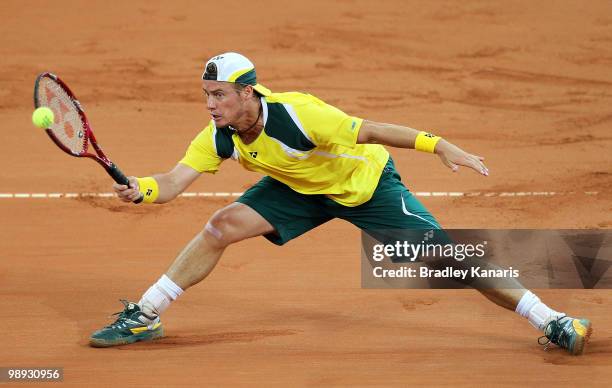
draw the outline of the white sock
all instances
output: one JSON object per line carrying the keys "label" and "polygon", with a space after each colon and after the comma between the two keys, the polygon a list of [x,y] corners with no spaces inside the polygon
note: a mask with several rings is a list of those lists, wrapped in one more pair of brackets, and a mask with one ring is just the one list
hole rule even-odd
{"label": "white sock", "polygon": [[157,316],[164,312],[169,307],[170,303],[178,298],[184,291],[169,278],[169,277],[163,274],[157,282],[150,287],[143,295],[141,299],[138,303],[144,313],[151,316]]}
{"label": "white sock", "polygon": [[517,306],[515,311],[522,316],[527,318],[530,323],[539,330],[544,330],[550,321],[566,314],[564,314],[551,309],[545,304],[534,294],[530,291],[527,291],[522,297]]}

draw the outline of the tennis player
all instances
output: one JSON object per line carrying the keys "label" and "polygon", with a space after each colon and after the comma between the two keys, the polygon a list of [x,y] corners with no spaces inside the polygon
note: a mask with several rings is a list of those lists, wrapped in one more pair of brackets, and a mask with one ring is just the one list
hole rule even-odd
{"label": "tennis player", "polygon": [[[147,177],[130,177],[130,187],[116,184],[112,187],[122,201],[130,202],[142,195],[145,203],[165,203],[174,199],[203,173],[216,173],[224,160],[233,159],[249,170],[266,175],[233,203],[217,211],[178,256],[167,271],[142,296],[138,303],[123,301],[125,307],[115,322],[92,334],[90,344],[95,347],[107,347],[163,337],[160,315],[187,289],[203,280],[212,270],[228,246],[251,237],[263,236],[275,244],[281,245],[336,217],[346,220],[364,230],[385,229],[441,229],[440,225],[404,185],[385,146],[413,149],[437,155],[446,166],[456,172],[462,165],[487,177],[488,171],[482,157],[471,154],[435,135],[398,125],[380,123],[351,116],[311,95],[296,92],[274,93],[258,83],[254,64],[241,54],[229,52],[211,58],[205,65],[201,86],[207,98],[207,107],[212,119],[190,144],[184,157],[171,171]],[[586,319],[574,319],[550,308],[533,293],[525,289],[515,279],[499,279],[496,288],[478,290],[485,296],[500,306],[518,313],[543,333],[538,342],[543,345],[553,343],[574,354],[581,354],[591,332],[591,322]]]}

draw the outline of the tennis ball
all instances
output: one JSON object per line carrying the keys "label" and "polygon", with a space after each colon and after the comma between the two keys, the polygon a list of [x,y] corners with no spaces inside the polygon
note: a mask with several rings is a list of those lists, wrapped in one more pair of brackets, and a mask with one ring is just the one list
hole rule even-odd
{"label": "tennis ball", "polygon": [[53,124],[54,120],[54,113],[50,108],[46,107],[40,107],[33,112],[32,119],[34,125],[40,128],[49,128]]}

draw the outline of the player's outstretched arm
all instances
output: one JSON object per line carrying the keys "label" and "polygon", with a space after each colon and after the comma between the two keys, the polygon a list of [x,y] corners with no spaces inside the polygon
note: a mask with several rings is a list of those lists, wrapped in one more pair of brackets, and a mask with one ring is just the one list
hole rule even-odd
{"label": "player's outstretched arm", "polygon": [[128,177],[130,183],[130,187],[114,183],[113,188],[121,200],[125,202],[131,202],[137,199],[141,194],[146,194],[146,190],[140,187],[141,182],[152,183],[156,185],[155,189],[157,190],[154,201],[149,201],[160,204],[168,202],[172,200],[185,190],[201,174],[186,164],[178,163],[172,170],[166,173],[158,174],[146,178]]}
{"label": "player's outstretched arm", "polygon": [[[414,149],[417,139],[421,131],[408,127],[364,120],[361,126],[358,136],[357,143],[364,144],[381,144],[401,148],[410,148]],[[438,139],[432,152],[437,154],[445,165],[450,168],[455,172],[459,169],[459,166],[466,166],[484,175],[488,175],[488,168],[483,164],[484,157],[479,156],[468,153],[444,139]]]}

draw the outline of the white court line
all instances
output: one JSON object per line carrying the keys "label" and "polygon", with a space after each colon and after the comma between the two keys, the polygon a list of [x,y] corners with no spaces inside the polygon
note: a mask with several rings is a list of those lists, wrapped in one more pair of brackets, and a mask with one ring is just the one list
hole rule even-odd
{"label": "white court line", "polygon": [[[414,192],[413,195],[417,197],[524,197],[529,196],[548,197],[581,194],[591,196],[600,194],[596,191],[573,192]],[[106,198],[114,198],[117,194],[110,192],[105,192],[95,193],[91,192],[81,193],[0,193],[0,199],[49,199],[80,198],[89,198],[93,197]],[[185,192],[179,195],[184,198],[205,197],[240,197],[244,192]]]}

